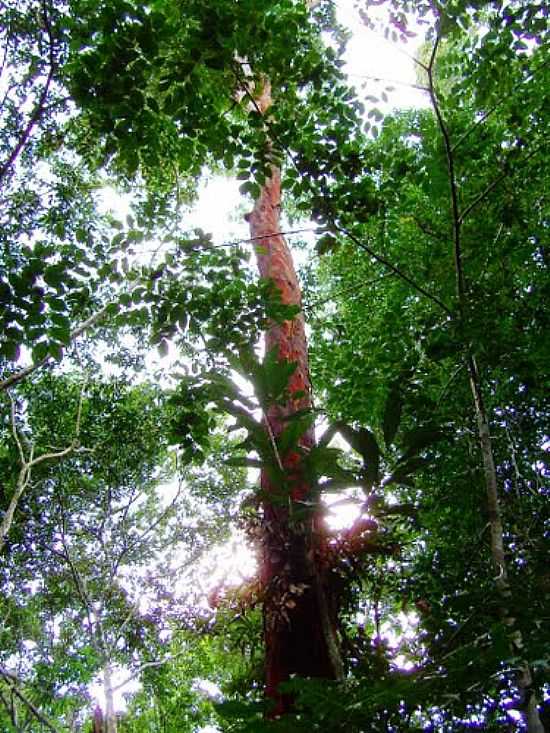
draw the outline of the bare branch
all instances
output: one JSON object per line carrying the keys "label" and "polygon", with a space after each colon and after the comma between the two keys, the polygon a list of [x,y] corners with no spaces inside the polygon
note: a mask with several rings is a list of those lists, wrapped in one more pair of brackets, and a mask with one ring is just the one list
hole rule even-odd
{"label": "bare branch", "polygon": [[135,679],[146,669],[154,667],[158,667],[173,661],[187,653],[186,649],[178,653],[167,657],[161,660],[147,662],[143,664],[122,682],[113,687],[111,691],[115,692],[122,688]]}

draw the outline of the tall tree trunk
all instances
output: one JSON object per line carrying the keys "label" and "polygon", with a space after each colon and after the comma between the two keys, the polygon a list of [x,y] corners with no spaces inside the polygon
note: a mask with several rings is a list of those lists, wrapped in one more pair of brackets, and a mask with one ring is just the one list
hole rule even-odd
{"label": "tall tree trunk", "polygon": [[112,680],[112,672],[110,663],[106,662],[104,669],[104,693],[106,702],[105,719],[105,733],[117,733],[117,722],[114,704],[114,696]]}
{"label": "tall tree trunk", "polygon": [[[263,498],[263,552],[261,574],[266,594],[264,604],[264,635],[266,654],[266,693],[275,703],[273,716],[287,712],[292,707],[292,697],[278,692],[278,686],[292,676],[338,679],[343,673],[335,626],[335,616],[329,584],[320,559],[319,517],[314,509],[304,517],[304,500],[312,500],[312,487],[305,481],[300,468],[301,454],[295,450],[277,458],[285,472],[285,486],[274,486],[265,468],[260,475]],[[273,167],[270,179],[266,181],[249,217],[250,233],[256,247],[258,266],[261,277],[271,280],[280,292],[283,304],[301,306],[301,294],[290,251],[284,238],[280,233],[280,171]],[[311,407],[311,393],[304,319],[301,313],[292,320],[270,325],[265,337],[266,352],[276,348],[280,359],[296,362],[297,366],[289,381],[289,401],[284,405],[271,406],[264,417],[265,425],[276,451],[276,441],[287,424],[286,419],[291,414]],[[312,429],[303,434],[298,444],[303,451],[309,451],[314,443],[314,435]]]}
{"label": "tall tree trunk", "polygon": [[[501,601],[500,614],[503,623],[508,627],[511,650],[514,655],[522,659],[523,655],[523,643],[521,631],[516,626],[516,619],[510,615],[509,609],[512,598],[504,547],[503,531],[496,469],[493,452],[489,422],[483,398],[480,376],[475,358],[469,355],[468,360],[469,379],[473,398],[481,453],[484,471],[491,540],[491,555],[496,575],[495,584]],[[538,711],[537,698],[532,689],[533,681],[529,664],[524,660],[521,664],[521,670],[517,677],[517,683],[528,733],[544,733],[544,728]]]}

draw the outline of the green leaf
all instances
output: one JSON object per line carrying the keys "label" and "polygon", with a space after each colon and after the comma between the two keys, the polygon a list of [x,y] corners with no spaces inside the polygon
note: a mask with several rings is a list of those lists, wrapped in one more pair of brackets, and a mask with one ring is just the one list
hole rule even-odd
{"label": "green leaf", "polygon": [[335,250],[338,247],[339,243],[337,239],[334,235],[327,233],[318,239],[316,245],[316,249],[319,255],[322,255]]}
{"label": "green leaf", "polygon": [[423,450],[433,445],[444,437],[444,433],[440,430],[431,426],[422,426],[409,431],[403,434],[403,444],[406,450],[400,460],[401,462],[406,461],[410,458],[417,455]]}
{"label": "green leaf", "polygon": [[428,459],[416,456],[404,462],[400,462],[388,479],[384,481],[384,487],[393,484],[403,484],[410,485],[412,484],[411,479],[412,475],[429,464]]}
{"label": "green leaf", "polygon": [[57,361],[61,362],[63,355],[63,348],[62,344],[56,343],[54,342],[50,342],[48,350],[49,355]]}
{"label": "green leaf", "polygon": [[261,191],[261,187],[256,183],[252,181],[247,181],[239,186],[239,191],[243,194],[249,194],[255,201],[260,195]]}
{"label": "green leaf", "polygon": [[387,448],[393,443],[400,421],[403,401],[402,400],[401,390],[398,385],[394,385],[389,391],[384,410],[383,419],[383,427],[384,441]]}
{"label": "green leaf", "polygon": [[34,345],[32,351],[33,361],[41,361],[47,357],[49,353],[49,349],[50,345],[48,341],[40,341]]}
{"label": "green leaf", "polygon": [[315,414],[309,413],[289,422],[285,427],[283,431],[278,438],[277,442],[280,453],[284,456],[289,452],[297,449],[301,438],[311,429],[315,421]]}
{"label": "green leaf", "polygon": [[379,482],[380,449],[377,441],[374,435],[369,429],[362,427],[357,430],[341,422],[337,422],[338,430],[351,447],[360,454],[363,459],[363,472],[370,488]]}

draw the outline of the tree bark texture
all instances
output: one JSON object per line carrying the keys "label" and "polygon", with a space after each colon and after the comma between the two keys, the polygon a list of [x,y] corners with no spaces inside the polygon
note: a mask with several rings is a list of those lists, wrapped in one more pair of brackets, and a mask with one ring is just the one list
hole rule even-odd
{"label": "tree bark texture", "polygon": [[98,705],[95,706],[93,719],[92,726],[92,733],[104,733],[103,724],[103,713],[101,707]]}
{"label": "tree bark texture", "polygon": [[[273,717],[285,713],[292,707],[292,697],[278,692],[278,686],[292,676],[334,679],[341,677],[341,663],[335,625],[335,611],[326,572],[321,561],[322,534],[319,530],[319,517],[314,509],[308,512],[304,501],[313,500],[311,487],[303,477],[300,466],[302,451],[307,453],[314,444],[314,433],[310,430],[301,435],[298,449],[277,457],[285,472],[285,487],[274,486],[266,469],[261,471],[261,485],[263,501],[263,548],[261,572],[262,583],[265,590],[264,611],[264,634],[266,653],[266,695],[274,701]],[[284,238],[280,233],[280,171],[274,167],[270,179],[266,181],[249,217],[250,233],[255,246],[259,271],[262,278],[269,279],[279,291],[284,304],[301,306],[301,293],[290,251]],[[288,423],[287,418],[295,412],[311,408],[311,392],[304,318],[301,311],[294,319],[270,326],[265,337],[266,352],[276,348],[280,360],[296,362],[296,368],[289,381],[289,399],[285,405],[272,405],[264,417],[265,426],[274,445]]]}
{"label": "tree bark texture", "polygon": [[105,733],[117,733],[117,721],[114,703],[114,696],[112,680],[112,672],[110,663],[107,662],[104,667],[104,693],[106,702],[105,723]]}
{"label": "tree bark texture", "polygon": [[[516,656],[523,657],[523,643],[521,631],[516,624],[516,619],[510,615],[509,607],[512,600],[512,591],[509,580],[504,545],[504,532],[500,508],[497,474],[493,451],[489,421],[483,398],[481,383],[476,361],[472,355],[468,357],[468,370],[475,411],[480,449],[484,471],[491,540],[491,555],[496,574],[495,585],[501,601],[500,614],[503,623],[508,627],[511,651]],[[526,725],[528,733],[545,733],[539,714],[537,697],[533,690],[533,680],[529,664],[524,659],[521,663],[521,670],[517,676],[517,682]]]}

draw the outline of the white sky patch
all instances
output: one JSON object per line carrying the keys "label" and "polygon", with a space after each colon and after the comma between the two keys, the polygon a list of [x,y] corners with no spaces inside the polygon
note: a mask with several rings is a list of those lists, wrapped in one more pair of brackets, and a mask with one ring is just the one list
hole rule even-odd
{"label": "white sky patch", "polygon": [[[353,31],[353,36],[347,45],[345,70],[349,77],[349,81],[358,89],[362,87],[366,95],[376,95],[388,86],[394,87],[387,104],[380,100],[377,106],[387,113],[396,108],[425,107],[429,102],[425,92],[415,88],[417,81],[415,64],[411,57],[414,57],[423,38],[422,28],[411,22],[410,29],[418,35],[406,44],[398,43],[385,39],[383,31],[373,30],[365,26],[352,0],[344,0],[337,5],[337,15],[340,23]],[[382,8],[376,13],[377,8],[369,8],[369,14],[379,21],[383,21],[386,11]]]}
{"label": "white sky patch", "polygon": [[325,495],[324,502],[327,508],[327,513],[325,520],[330,530],[336,531],[341,530],[352,525],[355,520],[361,515],[361,506],[364,501],[364,497],[359,489],[350,489],[330,495]]}

